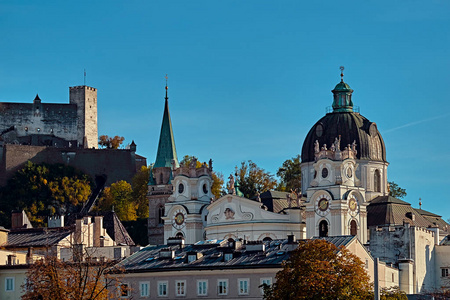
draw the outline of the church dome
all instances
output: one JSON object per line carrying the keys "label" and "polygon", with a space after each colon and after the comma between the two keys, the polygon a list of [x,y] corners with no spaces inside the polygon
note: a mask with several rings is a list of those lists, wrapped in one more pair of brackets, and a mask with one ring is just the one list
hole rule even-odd
{"label": "church dome", "polygon": [[332,91],[334,95],[333,108],[332,112],[328,113],[315,124],[308,133],[303,144],[301,157],[303,162],[315,162],[315,142],[317,140],[321,148],[326,144],[328,148],[332,146],[336,138],[340,139],[341,150],[350,145],[355,141],[357,146],[356,147],[357,153],[355,158],[359,159],[386,162],[386,154],[385,145],[381,135],[379,132],[375,123],[370,121],[358,113],[353,111],[353,104],[351,97],[353,91],[348,84],[341,80]]}

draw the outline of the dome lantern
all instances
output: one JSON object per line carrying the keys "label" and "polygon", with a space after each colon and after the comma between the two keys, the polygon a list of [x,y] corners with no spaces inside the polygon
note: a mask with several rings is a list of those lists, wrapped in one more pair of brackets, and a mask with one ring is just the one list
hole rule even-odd
{"label": "dome lantern", "polygon": [[353,110],[353,103],[351,99],[351,98],[353,91],[348,84],[343,81],[343,73],[344,67],[340,66],[341,72],[341,79],[340,83],[338,83],[332,91],[334,100],[333,101],[332,108],[333,106],[333,112],[352,112]]}

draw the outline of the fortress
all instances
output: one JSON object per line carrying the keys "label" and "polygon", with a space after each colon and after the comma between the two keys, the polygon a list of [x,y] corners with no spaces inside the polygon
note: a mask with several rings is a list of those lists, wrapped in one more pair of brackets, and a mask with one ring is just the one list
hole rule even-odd
{"label": "fortress", "polygon": [[22,103],[0,102],[0,185],[4,185],[11,176],[29,160],[35,163],[61,163],[70,165],[88,174],[93,178],[101,177],[106,178],[106,185],[122,180],[129,182],[142,165],[146,165],[146,158],[136,154],[136,146],[133,141],[128,149],[98,149],[97,96],[97,89],[89,86],[75,86],[69,88],[69,103],[43,103],[37,94],[33,103]]}
{"label": "fortress", "polygon": [[4,143],[39,146],[47,146],[71,148],[98,148],[97,104],[97,89],[87,86],[77,86],[69,88],[69,104],[51,103],[43,103],[37,94],[33,103],[22,103],[0,102],[0,137]]}

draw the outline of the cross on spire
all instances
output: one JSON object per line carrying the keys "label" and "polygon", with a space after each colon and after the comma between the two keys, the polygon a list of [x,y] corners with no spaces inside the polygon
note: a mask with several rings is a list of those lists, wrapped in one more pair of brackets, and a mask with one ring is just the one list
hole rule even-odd
{"label": "cross on spire", "polygon": [[340,77],[341,75],[341,82],[343,82],[343,78],[344,76],[343,72],[344,70],[344,66],[340,66],[341,73]]}

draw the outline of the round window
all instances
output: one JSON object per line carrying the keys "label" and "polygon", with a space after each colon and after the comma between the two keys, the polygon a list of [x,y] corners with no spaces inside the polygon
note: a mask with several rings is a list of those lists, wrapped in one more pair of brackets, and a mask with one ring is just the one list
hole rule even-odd
{"label": "round window", "polygon": [[181,182],[178,187],[178,193],[181,194],[184,192],[184,186]]}
{"label": "round window", "polygon": [[327,168],[323,168],[322,171],[322,178],[327,178],[328,176],[328,169]]}

